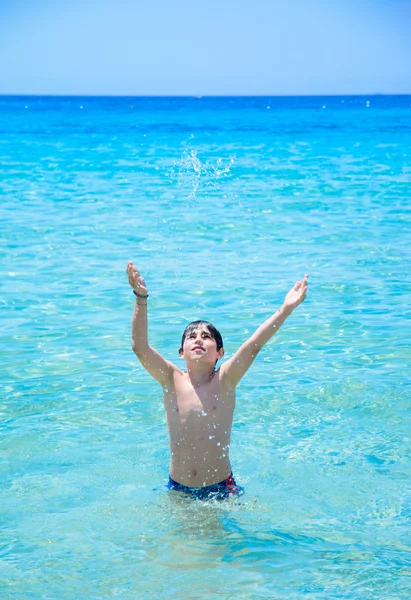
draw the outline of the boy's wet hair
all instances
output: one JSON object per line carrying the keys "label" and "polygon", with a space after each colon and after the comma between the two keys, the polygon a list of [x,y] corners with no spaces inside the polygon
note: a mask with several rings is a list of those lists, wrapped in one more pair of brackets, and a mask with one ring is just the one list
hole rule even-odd
{"label": "boy's wet hair", "polygon": [[221,334],[215,326],[208,322],[203,320],[198,320],[190,323],[186,327],[182,336],[181,346],[179,352],[182,353],[183,349],[184,342],[187,336],[198,329],[203,324],[207,328],[210,333],[211,337],[215,340],[217,352],[223,347],[223,342]]}

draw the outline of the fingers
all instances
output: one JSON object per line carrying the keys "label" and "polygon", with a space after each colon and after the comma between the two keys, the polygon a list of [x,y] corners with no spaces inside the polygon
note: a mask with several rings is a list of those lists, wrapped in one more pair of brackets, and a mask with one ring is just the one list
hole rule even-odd
{"label": "fingers", "polygon": [[305,274],[304,277],[303,281],[297,281],[293,287],[293,291],[298,293],[298,297],[303,301],[305,299],[308,288],[308,274]]}
{"label": "fingers", "polygon": [[132,261],[128,261],[126,269],[126,272],[128,276],[129,283],[133,289],[135,288],[139,289],[141,285],[142,286],[145,286],[145,282],[143,277],[142,277],[137,269],[134,265]]}
{"label": "fingers", "polygon": [[129,276],[135,276],[140,277],[140,274],[136,267],[134,265],[132,261],[129,261],[127,264],[126,271]]}
{"label": "fingers", "polygon": [[305,274],[304,277],[303,281],[297,281],[294,286],[293,289],[296,291],[300,289],[302,285],[305,289],[307,287],[308,283],[308,274]]}
{"label": "fingers", "polygon": [[306,296],[308,288],[308,274],[304,274],[304,279],[302,283],[300,292],[301,292],[302,299],[304,300]]}

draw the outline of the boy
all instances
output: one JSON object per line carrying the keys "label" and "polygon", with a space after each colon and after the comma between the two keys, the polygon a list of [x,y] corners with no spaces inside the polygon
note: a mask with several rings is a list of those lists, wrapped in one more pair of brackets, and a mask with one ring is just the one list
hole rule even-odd
{"label": "boy", "polygon": [[165,359],[149,345],[147,330],[147,305],[148,293],[145,281],[130,260],[126,270],[129,282],[136,297],[132,326],[132,349],[144,367],[162,386],[171,450],[169,488],[187,493],[198,498],[224,498],[230,495],[242,493],[233,478],[229,458],[230,438],[235,401],[235,388],[254,360],[261,348],[266,344],[296,307],[306,298],[308,275],[296,283],[286,296],[282,307],[258,328],[255,332],[237,351],[232,357],[216,370],[216,363],[224,354],[222,338],[217,329],[207,321],[196,321],[188,325],[184,332],[179,353],[181,358],[186,361],[187,371],[183,372],[177,366]]}

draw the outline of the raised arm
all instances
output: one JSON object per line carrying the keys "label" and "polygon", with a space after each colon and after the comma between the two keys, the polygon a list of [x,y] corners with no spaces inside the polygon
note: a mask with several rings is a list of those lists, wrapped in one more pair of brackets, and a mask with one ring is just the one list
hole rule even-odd
{"label": "raised arm", "polygon": [[148,340],[147,305],[147,299],[148,293],[145,281],[131,261],[128,262],[126,270],[128,276],[129,284],[137,294],[136,299],[132,322],[132,349],[143,366],[161,385],[165,386],[169,381],[172,376],[174,369],[178,369],[173,364],[165,359],[149,345]]}
{"label": "raised arm", "polygon": [[247,371],[261,349],[279,329],[284,322],[293,311],[306,297],[308,282],[308,275],[305,275],[303,281],[298,281],[286,296],[283,304],[279,310],[262,324],[255,332],[221,368],[220,372],[222,377],[226,378],[230,385],[235,387]]}

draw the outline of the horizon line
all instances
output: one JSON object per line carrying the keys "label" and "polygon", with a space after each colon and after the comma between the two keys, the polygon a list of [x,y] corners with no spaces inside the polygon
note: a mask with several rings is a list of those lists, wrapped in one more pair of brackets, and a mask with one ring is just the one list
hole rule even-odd
{"label": "horizon line", "polygon": [[378,92],[368,93],[326,94],[236,94],[232,95],[220,94],[189,94],[179,95],[157,94],[147,94],[140,95],[132,94],[60,94],[46,93],[42,94],[24,93],[0,93],[0,97],[32,97],[69,98],[162,98],[183,98],[192,99],[215,98],[291,98],[346,97],[366,97],[371,96],[375,97],[398,96],[411,96],[411,91],[406,93],[382,93]]}

